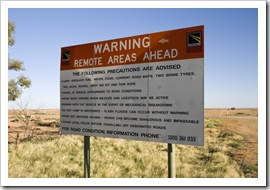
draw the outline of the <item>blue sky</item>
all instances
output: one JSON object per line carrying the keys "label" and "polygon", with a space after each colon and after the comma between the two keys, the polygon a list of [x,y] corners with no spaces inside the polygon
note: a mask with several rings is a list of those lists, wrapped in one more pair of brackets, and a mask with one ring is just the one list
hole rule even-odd
{"label": "blue sky", "polygon": [[[14,22],[16,26],[16,30],[15,37],[16,41],[14,46],[9,47],[9,56],[23,61],[27,70],[22,73],[33,81],[31,88],[24,91],[23,100],[31,96],[31,108],[60,108],[60,51],[61,47],[137,35],[181,28],[200,25],[204,25],[205,31],[205,108],[258,107],[258,10],[246,8],[221,9],[215,8],[210,9],[204,8],[190,9],[186,8],[166,9],[75,9],[33,9],[13,8],[8,10],[8,19]],[[9,71],[8,77],[13,78],[18,76],[17,72]],[[9,108],[13,108],[13,103],[9,103]]]}

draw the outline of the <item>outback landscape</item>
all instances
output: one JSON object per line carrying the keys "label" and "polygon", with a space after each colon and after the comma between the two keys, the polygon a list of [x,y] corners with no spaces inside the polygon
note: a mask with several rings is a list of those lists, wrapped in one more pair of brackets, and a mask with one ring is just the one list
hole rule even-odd
{"label": "outback landscape", "polygon": [[[225,109],[205,109],[205,145],[201,147],[182,145],[176,145],[176,178],[258,178],[258,108],[245,109],[237,108],[227,108]],[[9,110],[8,126],[9,156],[8,170],[10,178],[82,178],[84,173],[83,150],[83,137],[76,135],[62,135],[59,130],[60,122],[60,110]],[[96,178],[167,178],[167,143],[158,143],[127,140],[96,137],[91,137],[90,141],[91,177]]]}

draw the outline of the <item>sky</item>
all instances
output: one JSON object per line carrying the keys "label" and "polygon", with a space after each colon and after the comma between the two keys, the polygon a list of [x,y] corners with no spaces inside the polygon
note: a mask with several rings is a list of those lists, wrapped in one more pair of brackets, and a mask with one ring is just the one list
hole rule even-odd
{"label": "sky", "polygon": [[[8,48],[10,58],[23,60],[26,70],[21,73],[31,79],[33,85],[28,89],[24,90],[22,100],[24,101],[30,98],[30,103],[29,108],[36,109],[60,109],[60,53],[61,47],[101,41],[112,39],[170,30],[195,26],[204,25],[205,44],[204,63],[204,100],[205,108],[245,108],[258,107],[258,10],[255,8],[198,8],[194,9],[188,8],[152,9],[146,8],[142,9],[96,8],[75,9],[57,8],[52,9],[42,8],[8,8],[8,19],[15,23],[16,27],[15,40],[15,45]],[[8,79],[16,78],[20,73],[12,71],[8,71]],[[9,102],[9,109],[16,108],[15,103]]]}

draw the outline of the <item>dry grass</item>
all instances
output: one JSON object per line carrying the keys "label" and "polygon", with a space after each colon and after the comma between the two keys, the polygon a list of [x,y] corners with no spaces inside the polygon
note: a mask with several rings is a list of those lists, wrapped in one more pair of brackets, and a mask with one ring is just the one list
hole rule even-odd
{"label": "dry grass", "polygon": [[[237,162],[233,159],[237,150],[245,139],[241,136],[231,132],[225,131],[219,127],[223,124],[218,121],[209,120],[205,120],[205,147],[200,147],[181,145],[176,145],[176,177],[181,178],[228,178],[257,177],[257,172],[256,167]],[[167,171],[167,144],[161,143],[146,142],[127,140],[96,137],[91,137],[91,177],[96,178],[165,178],[168,176]],[[13,144],[9,144],[9,177],[15,178],[79,178],[83,177],[83,136],[63,135],[61,137],[21,143],[16,146]]]}

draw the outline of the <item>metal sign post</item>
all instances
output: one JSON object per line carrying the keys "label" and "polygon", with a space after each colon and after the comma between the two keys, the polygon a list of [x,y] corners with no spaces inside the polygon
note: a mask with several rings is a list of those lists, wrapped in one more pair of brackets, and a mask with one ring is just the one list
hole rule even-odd
{"label": "metal sign post", "polygon": [[84,178],[90,178],[90,137],[88,136],[84,136]]}
{"label": "metal sign post", "polygon": [[175,172],[176,174],[175,165],[175,144],[172,144],[168,143],[168,178],[175,178]]}

